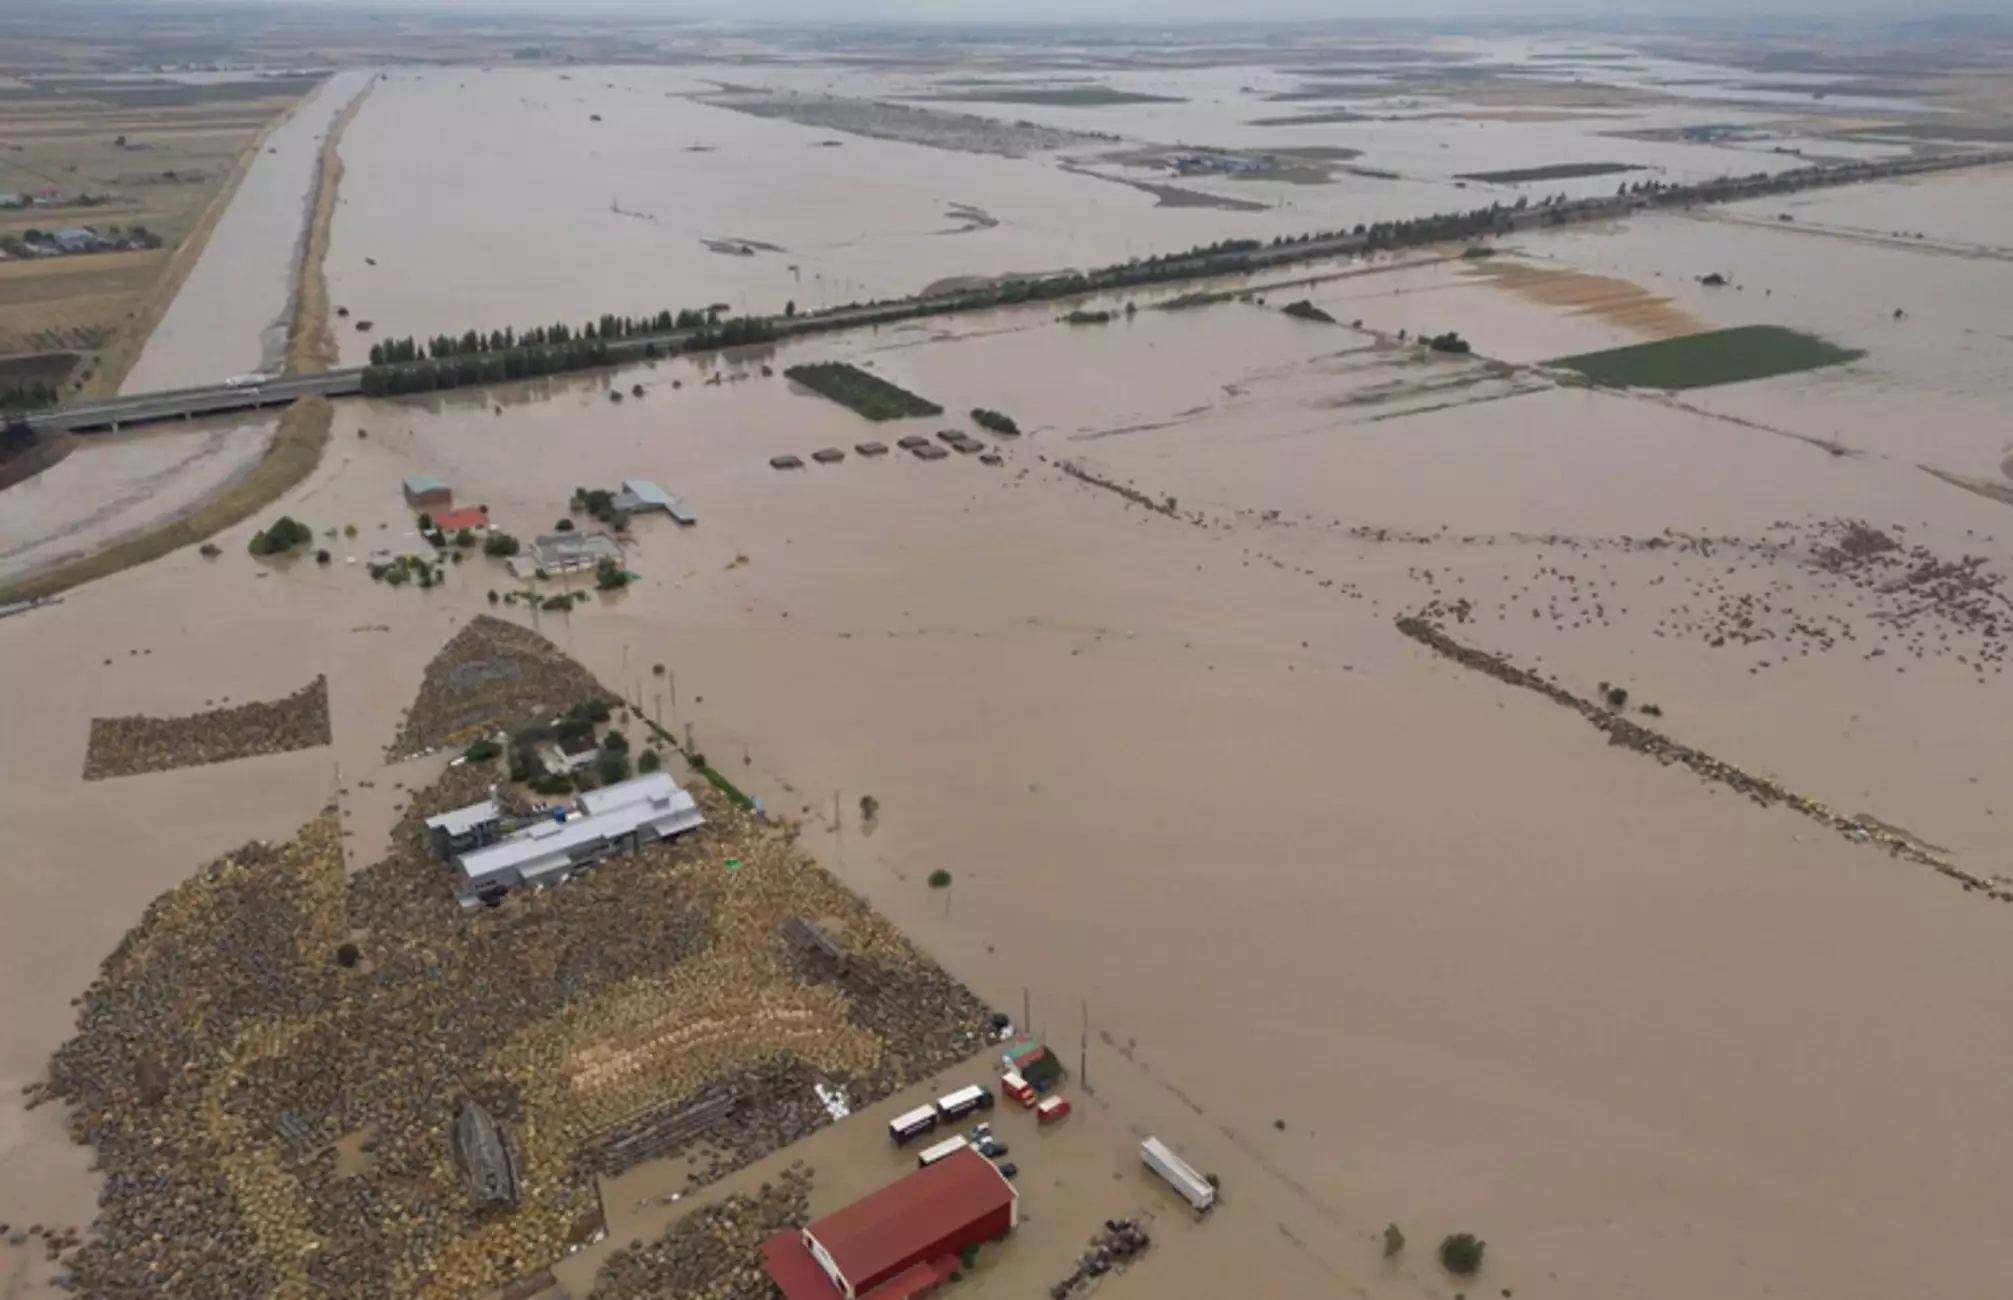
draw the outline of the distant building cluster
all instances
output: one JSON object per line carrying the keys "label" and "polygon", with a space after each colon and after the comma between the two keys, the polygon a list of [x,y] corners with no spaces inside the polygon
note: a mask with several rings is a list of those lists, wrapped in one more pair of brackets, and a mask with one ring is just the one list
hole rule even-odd
{"label": "distant building cluster", "polygon": [[[38,257],[68,256],[103,252],[158,249],[163,242],[159,236],[143,227],[112,227],[103,232],[88,226],[67,226],[53,229],[32,229],[7,237],[10,252],[17,256]],[[16,194],[0,194],[0,209],[30,206],[31,200],[22,203],[23,196]]]}
{"label": "distant building cluster", "polygon": [[1249,155],[1210,153],[1176,154],[1169,162],[1176,173],[1184,176],[1246,173],[1264,171],[1279,166],[1278,158],[1268,154]]}

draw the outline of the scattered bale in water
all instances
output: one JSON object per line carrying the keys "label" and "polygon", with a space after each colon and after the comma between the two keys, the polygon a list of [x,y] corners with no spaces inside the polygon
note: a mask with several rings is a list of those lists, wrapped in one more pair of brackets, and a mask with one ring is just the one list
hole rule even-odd
{"label": "scattered bale in water", "polygon": [[906,436],[900,439],[897,444],[901,448],[912,451],[930,445],[928,437],[919,434]]}
{"label": "scattered bale in water", "polygon": [[981,463],[995,467],[1003,465],[1003,457],[997,453],[987,452],[980,456]]}
{"label": "scattered bale in water", "polygon": [[842,462],[845,458],[845,453],[842,449],[828,447],[820,449],[812,454],[812,459],[816,462],[822,464],[836,464]]}
{"label": "scattered bale in water", "polygon": [[803,460],[795,455],[780,455],[771,458],[769,462],[772,468],[779,470],[790,470],[803,468]]}
{"label": "scattered bale in water", "polygon": [[912,454],[919,459],[930,461],[947,459],[950,453],[937,445],[927,444],[911,448]]}
{"label": "scattered bale in water", "polygon": [[883,443],[875,441],[869,441],[856,444],[855,451],[862,456],[871,457],[885,455],[889,448]]}
{"label": "scattered bale in water", "polygon": [[946,429],[938,432],[936,436],[939,440],[947,444],[953,444],[970,436],[958,429]]}
{"label": "scattered bale in water", "polygon": [[961,438],[950,445],[959,453],[968,455],[981,453],[984,449],[983,445],[975,440],[967,438]]}

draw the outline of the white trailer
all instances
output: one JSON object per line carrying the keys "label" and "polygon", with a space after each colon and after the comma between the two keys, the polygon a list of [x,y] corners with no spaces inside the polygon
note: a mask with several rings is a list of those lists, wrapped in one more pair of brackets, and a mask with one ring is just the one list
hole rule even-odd
{"label": "white trailer", "polygon": [[1167,1182],[1198,1211],[1207,1211],[1214,1203],[1217,1189],[1156,1137],[1148,1137],[1143,1141],[1141,1150],[1143,1162]]}
{"label": "white trailer", "polygon": [[949,1094],[937,1100],[935,1106],[944,1120],[954,1120],[980,1109],[990,1109],[995,1102],[989,1090],[980,1085],[972,1085]]}
{"label": "white trailer", "polygon": [[962,1136],[955,1136],[929,1147],[919,1153],[917,1162],[919,1167],[927,1167],[964,1149],[970,1145],[967,1139]]}
{"label": "white trailer", "polygon": [[938,1125],[938,1115],[934,1106],[924,1106],[894,1118],[889,1125],[892,1140],[899,1146],[923,1134],[933,1131]]}
{"label": "white trailer", "polygon": [[255,372],[250,374],[229,377],[224,382],[224,386],[228,389],[257,389],[270,380],[273,376],[259,372]]}

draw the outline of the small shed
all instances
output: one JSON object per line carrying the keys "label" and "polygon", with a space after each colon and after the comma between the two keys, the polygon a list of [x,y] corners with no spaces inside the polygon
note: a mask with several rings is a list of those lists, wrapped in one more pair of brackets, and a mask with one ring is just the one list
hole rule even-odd
{"label": "small shed", "polygon": [[434,513],[433,519],[436,529],[445,534],[452,534],[465,529],[472,531],[486,529],[489,525],[489,519],[485,511],[478,507],[467,507]]}
{"label": "small shed", "polygon": [[654,511],[665,513],[682,525],[689,526],[696,523],[696,518],[682,501],[653,480],[624,480],[613,502],[616,510],[633,514]]}
{"label": "small shed", "polygon": [[55,230],[50,236],[51,242],[64,253],[79,253],[93,251],[103,242],[93,229],[82,227],[67,227]]}
{"label": "small shed", "polygon": [[452,501],[452,489],[445,479],[430,475],[416,475],[405,479],[403,485],[404,496],[409,506],[415,509],[449,505]]}

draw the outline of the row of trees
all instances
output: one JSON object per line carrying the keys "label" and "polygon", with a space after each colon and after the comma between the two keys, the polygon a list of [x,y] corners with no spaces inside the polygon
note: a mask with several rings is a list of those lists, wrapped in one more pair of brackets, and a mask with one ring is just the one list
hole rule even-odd
{"label": "row of trees", "polygon": [[411,337],[381,340],[370,349],[369,362],[374,366],[403,364],[428,359],[436,361],[455,357],[569,345],[582,342],[616,341],[672,332],[701,329],[719,324],[719,307],[705,309],[663,310],[650,317],[633,317],[608,314],[577,327],[563,323],[529,328],[521,334],[510,328],[483,333],[472,329],[459,336],[440,334],[422,343]]}
{"label": "row of trees", "polygon": [[38,410],[56,405],[59,399],[59,389],[52,383],[45,380],[37,380],[29,383],[0,388],[0,410]]}
{"label": "row of trees", "polygon": [[651,357],[663,356],[668,346],[651,337],[660,321],[666,331],[687,330],[676,350],[695,352],[774,341],[782,332],[771,319],[758,317],[719,318],[690,311],[644,319],[604,317],[602,325],[591,323],[578,332],[566,326],[539,327],[519,336],[509,329],[482,336],[472,330],[458,339],[439,335],[423,348],[412,338],[385,340],[375,345],[360,381],[366,396],[392,396],[506,382],[609,365],[617,359],[615,344],[640,337],[647,338],[641,354]]}

